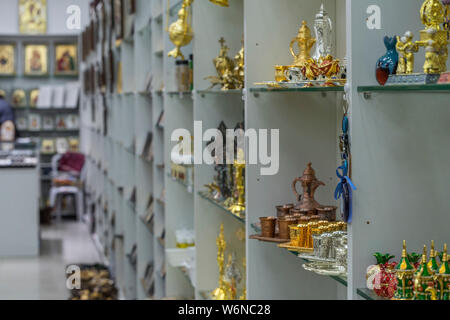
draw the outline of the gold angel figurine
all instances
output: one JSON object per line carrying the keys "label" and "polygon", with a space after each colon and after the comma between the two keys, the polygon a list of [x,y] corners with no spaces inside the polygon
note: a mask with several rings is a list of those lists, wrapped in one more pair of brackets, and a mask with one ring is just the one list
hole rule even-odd
{"label": "gold angel figurine", "polygon": [[188,45],[192,41],[193,35],[193,31],[190,22],[191,15],[190,14],[190,6],[194,0],[183,0],[182,6],[178,13],[178,20],[171,24],[168,30],[169,34],[169,38],[176,47],[171,51],[168,54],[169,57],[178,58],[179,56],[183,60],[185,59],[180,49],[182,47]]}
{"label": "gold angel figurine", "polygon": [[397,42],[396,46],[397,50],[400,55],[399,63],[397,70],[397,74],[410,74],[414,72],[414,54],[419,51],[419,45],[412,41],[414,36],[411,31],[407,31],[404,36],[401,37],[397,36]]}

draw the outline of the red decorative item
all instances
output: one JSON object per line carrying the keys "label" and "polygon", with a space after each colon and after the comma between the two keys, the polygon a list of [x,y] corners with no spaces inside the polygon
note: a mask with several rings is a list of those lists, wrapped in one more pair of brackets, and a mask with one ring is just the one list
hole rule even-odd
{"label": "red decorative item", "polygon": [[374,277],[373,282],[373,289],[376,294],[381,297],[389,298],[389,299],[393,297],[397,288],[397,280],[395,274],[395,268],[397,264],[396,262],[389,263],[390,258],[391,259],[395,257],[389,254],[384,254],[376,253],[373,255],[377,258],[377,263],[380,269],[379,273]]}

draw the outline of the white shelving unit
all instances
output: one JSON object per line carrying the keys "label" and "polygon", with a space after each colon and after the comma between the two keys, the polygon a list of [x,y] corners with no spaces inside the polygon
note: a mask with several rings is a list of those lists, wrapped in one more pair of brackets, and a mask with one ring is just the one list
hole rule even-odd
{"label": "white shelving unit", "polygon": [[[115,51],[123,70],[123,93],[106,93],[108,135],[102,136],[103,111],[100,94],[83,97],[81,110],[83,125],[81,134],[83,149],[88,155],[89,178],[86,185],[95,206],[95,231],[126,298],[203,298],[218,285],[216,237],[223,222],[228,253],[235,253],[244,279],[238,286],[239,292],[246,286],[248,299],[363,299],[357,289],[365,288],[365,268],[374,262],[372,255],[375,251],[390,252],[399,256],[402,240],[407,239],[409,251],[419,251],[422,244],[434,239],[439,246],[448,239],[449,218],[444,214],[450,205],[446,186],[450,177],[446,165],[450,159],[450,151],[445,148],[450,133],[445,119],[449,118],[448,90],[427,93],[427,89],[391,92],[375,87],[374,64],[385,53],[383,35],[402,35],[406,30],[421,31],[419,10],[423,0],[322,0],[231,0],[228,8],[219,7],[208,1],[197,0],[192,4],[194,41],[182,50],[186,58],[194,54],[194,92],[177,93],[175,82],[175,61],[166,54],[174,48],[165,29],[177,16],[181,1],[171,0],[169,9],[165,0],[138,0],[134,18],[134,37],[125,39]],[[252,225],[262,216],[276,215],[275,206],[296,201],[291,189],[292,180],[301,175],[308,162],[312,162],[318,178],[327,184],[316,192],[319,203],[339,205],[333,197],[338,180],[335,171],[340,162],[338,142],[341,128],[343,89],[329,88],[289,90],[262,90],[253,83],[274,79],[274,65],[292,63],[288,45],[305,19],[310,28],[322,2],[335,24],[335,57],[348,60],[348,83],[346,87],[350,101],[352,178],[358,189],[354,195],[354,217],[349,229],[349,269],[348,280],[320,276],[302,269],[302,260],[273,244],[247,239],[254,232]],[[279,172],[273,176],[260,175],[261,165],[246,165],[246,219],[238,219],[198,194],[214,178],[213,166],[195,165],[193,190],[170,177],[170,153],[174,145],[170,140],[172,131],[181,127],[193,133],[193,121],[202,121],[204,130],[218,127],[222,120],[230,129],[243,120],[247,129],[280,129]],[[246,53],[246,89],[226,92],[210,88],[206,77],[216,74],[212,61],[219,53],[219,38],[224,37],[232,57],[240,48],[243,34]],[[195,229],[196,238],[196,275],[191,278],[179,268],[171,267],[165,257],[165,250],[176,247],[175,231],[181,228]],[[366,26],[368,5],[379,5],[382,17],[382,29],[369,30]],[[154,294],[149,296],[140,283],[148,263],[154,264]],[[153,161],[145,160],[140,154],[148,133],[152,133]],[[153,197],[153,229],[142,221],[150,197]],[[137,267],[133,268],[127,256],[137,244]],[[150,71],[152,75],[152,91],[145,92],[144,83]],[[424,58],[422,53],[417,55],[416,69],[420,70]],[[163,110],[165,119],[163,128],[156,125]],[[130,196],[136,189],[136,206],[130,205]],[[247,268],[241,267],[245,256]],[[88,61],[96,60],[93,52]]]}

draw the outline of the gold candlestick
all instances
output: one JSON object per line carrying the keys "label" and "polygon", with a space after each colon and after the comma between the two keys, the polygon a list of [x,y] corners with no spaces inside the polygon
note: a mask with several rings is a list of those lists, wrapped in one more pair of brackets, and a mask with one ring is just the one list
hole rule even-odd
{"label": "gold candlestick", "polygon": [[240,217],[243,217],[245,213],[245,184],[244,177],[245,161],[242,161],[243,157],[243,151],[241,148],[238,152],[238,160],[234,161],[235,172],[236,190],[238,194],[238,198],[236,203],[232,205],[229,209],[232,213]]}

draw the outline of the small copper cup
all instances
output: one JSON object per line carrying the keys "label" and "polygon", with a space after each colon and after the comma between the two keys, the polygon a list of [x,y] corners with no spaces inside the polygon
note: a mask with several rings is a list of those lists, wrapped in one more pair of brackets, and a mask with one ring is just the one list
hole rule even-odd
{"label": "small copper cup", "polygon": [[275,217],[260,217],[262,234],[262,237],[270,238],[274,238],[275,236],[275,228],[277,220],[277,218]]}
{"label": "small copper cup", "polygon": [[297,225],[297,219],[292,217],[281,217],[278,219],[279,231],[279,238],[289,240],[290,238],[290,230],[289,226],[292,225]]}
{"label": "small copper cup", "polygon": [[295,206],[292,204],[284,204],[286,205],[276,206],[277,214],[278,217],[282,217],[285,216],[290,215],[290,210]]}
{"label": "small copper cup", "polygon": [[331,222],[332,221],[336,221],[336,213],[337,207],[335,206],[325,206],[317,208],[317,213],[320,217],[321,220],[326,220]]}

